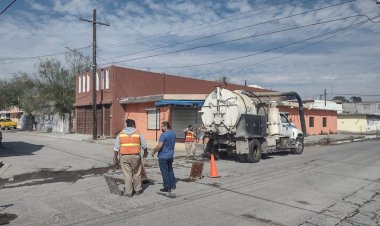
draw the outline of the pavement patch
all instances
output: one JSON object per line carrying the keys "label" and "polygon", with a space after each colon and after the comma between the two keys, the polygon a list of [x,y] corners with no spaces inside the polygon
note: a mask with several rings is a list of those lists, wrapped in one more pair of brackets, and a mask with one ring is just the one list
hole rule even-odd
{"label": "pavement patch", "polygon": [[0,214],[0,225],[2,225],[9,224],[10,222],[18,217],[16,214],[2,213],[4,214]]}
{"label": "pavement patch", "polygon": [[16,175],[11,178],[0,179],[0,189],[16,187],[28,186],[40,184],[53,183],[62,182],[75,183],[77,180],[82,179],[88,175],[102,175],[106,173],[111,170],[115,169],[114,165],[104,167],[96,168],[92,168],[84,170],[69,171],[65,170],[54,171],[50,169],[44,168],[36,172],[27,173]]}
{"label": "pavement patch", "polygon": [[279,226],[283,226],[285,225],[275,222],[274,222],[271,220],[266,219],[257,217],[255,215],[247,214],[242,214],[241,216],[245,218],[247,218],[255,221],[261,223],[271,225]]}

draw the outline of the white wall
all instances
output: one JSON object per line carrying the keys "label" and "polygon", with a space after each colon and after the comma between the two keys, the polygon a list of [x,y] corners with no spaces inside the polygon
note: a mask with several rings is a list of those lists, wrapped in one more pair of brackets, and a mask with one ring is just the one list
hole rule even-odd
{"label": "white wall", "polygon": [[[65,117],[61,117],[58,113],[53,115],[52,114],[36,115],[35,118],[35,123],[33,129],[38,131],[45,132],[67,133],[69,133],[69,114],[66,114]],[[20,120],[22,129],[28,129],[27,120],[27,116],[23,115]]]}

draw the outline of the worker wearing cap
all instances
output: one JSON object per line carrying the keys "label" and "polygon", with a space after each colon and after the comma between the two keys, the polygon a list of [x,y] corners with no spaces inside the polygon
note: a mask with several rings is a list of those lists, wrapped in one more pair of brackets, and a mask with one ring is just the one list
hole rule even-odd
{"label": "worker wearing cap", "polygon": [[114,149],[114,160],[115,164],[120,163],[123,173],[125,177],[125,186],[124,195],[132,198],[133,194],[139,195],[142,193],[141,168],[141,154],[140,156],[141,149],[144,150],[144,156],[148,155],[147,154],[147,145],[145,140],[139,131],[136,130],[135,121],[131,119],[127,119],[125,124],[125,128],[119,133],[116,139]]}
{"label": "worker wearing cap", "polygon": [[185,134],[185,146],[187,153],[187,159],[191,159],[189,158],[195,159],[195,150],[196,152],[195,145],[195,141],[196,141],[195,137],[195,133],[193,130],[193,129],[192,125],[188,125],[188,127],[184,130]]}

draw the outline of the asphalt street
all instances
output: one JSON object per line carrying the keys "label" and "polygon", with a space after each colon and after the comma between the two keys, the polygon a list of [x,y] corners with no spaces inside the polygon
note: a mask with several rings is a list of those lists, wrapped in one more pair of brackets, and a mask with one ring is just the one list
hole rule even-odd
{"label": "asphalt street", "polygon": [[380,143],[379,139],[335,145],[306,147],[302,155],[294,155],[286,153],[272,155],[258,163],[240,163],[231,158],[215,162],[221,178],[209,178],[209,162],[205,161],[203,178],[195,181],[187,181],[192,163],[178,154],[175,160],[175,175],[178,180],[177,188],[174,192],[175,198],[158,194],[162,181],[156,159],[149,159],[146,169],[150,182],[143,184],[144,194],[130,198],[111,194],[103,176],[111,175],[122,180],[121,171],[112,166],[112,145],[48,137],[32,136],[15,132],[4,133],[5,140],[0,150],[0,158],[8,167],[0,174],[0,223],[8,220],[10,225],[380,225]]}

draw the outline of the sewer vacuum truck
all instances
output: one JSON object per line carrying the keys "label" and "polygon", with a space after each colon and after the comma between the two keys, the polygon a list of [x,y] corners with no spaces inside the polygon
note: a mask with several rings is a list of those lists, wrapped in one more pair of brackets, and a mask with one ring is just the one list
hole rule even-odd
{"label": "sewer vacuum truck", "polygon": [[[224,155],[237,154],[241,162],[257,162],[261,160],[261,155],[280,151],[289,150],[295,154],[302,154],[304,147],[304,134],[306,134],[306,130],[302,100],[296,92],[253,92],[242,90],[232,91],[218,87],[208,95],[201,110],[203,123],[205,131],[205,136],[209,139],[203,154],[208,155],[213,154],[216,160]],[[297,99],[302,130],[297,129],[288,119],[285,114],[281,113],[278,108],[284,101]]]}

